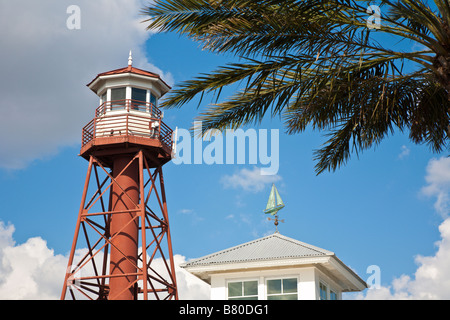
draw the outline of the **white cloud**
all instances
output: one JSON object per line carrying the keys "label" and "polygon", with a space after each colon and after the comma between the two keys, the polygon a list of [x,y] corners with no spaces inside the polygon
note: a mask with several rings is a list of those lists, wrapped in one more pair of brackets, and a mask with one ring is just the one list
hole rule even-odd
{"label": "white cloud", "polygon": [[183,208],[185,209],[181,209],[177,212],[179,213],[190,218],[191,222],[195,224],[201,221],[204,221],[204,218],[197,214],[197,212],[192,209],[191,209]]}
{"label": "white cloud", "polygon": [[417,256],[414,261],[419,265],[413,277],[407,275],[403,275],[393,280],[390,286],[382,286],[377,289],[368,289],[365,295],[360,294],[355,298],[360,299],[376,300],[413,299],[417,300],[432,299],[436,300],[446,299],[450,299],[450,218],[448,218],[438,227],[441,234],[441,239],[437,244],[438,249],[434,256]]}
{"label": "white cloud", "polygon": [[449,215],[450,203],[450,158],[442,157],[439,159],[433,159],[429,161],[426,170],[427,173],[425,178],[427,185],[421,189],[421,193],[431,197],[436,197],[435,209],[444,219],[439,228],[441,240],[436,243],[437,250],[434,256],[425,256],[419,255],[415,257],[415,261],[418,267],[413,277],[407,275],[403,275],[393,280],[390,286],[383,286],[377,289],[373,288],[368,290],[365,295],[361,294],[357,295],[357,299],[450,299],[450,219]]}
{"label": "white cloud", "polygon": [[[60,299],[68,257],[66,256],[55,254],[53,250],[48,248],[46,241],[39,237],[30,238],[25,243],[17,245],[12,237],[15,230],[14,225],[6,225],[0,220],[0,300],[25,300],[29,299],[38,300],[53,300]],[[180,299],[209,299],[210,293],[210,287],[206,283],[179,267],[179,265],[187,261],[184,256],[176,254],[174,258],[179,296]],[[155,260],[153,268],[159,272],[164,269],[161,258]],[[82,256],[86,253],[86,249],[80,249],[75,253],[75,261],[79,261]]]}
{"label": "white cloud", "polygon": [[60,255],[55,255],[53,250],[49,249],[45,241],[38,237],[28,239],[24,244],[16,245],[12,237],[14,230],[12,225],[6,226],[0,221],[0,256],[1,260],[0,269],[0,299],[16,300],[37,299],[57,299],[61,293],[62,285],[64,278],[64,271],[67,263],[67,259]]}
{"label": "white cloud", "polygon": [[427,185],[422,188],[421,192],[425,195],[432,197],[436,197],[436,201],[434,206],[436,211],[444,218],[448,218],[450,211],[450,157],[442,157],[438,159],[434,159],[430,160],[426,169],[427,174],[425,178]]}
{"label": "white cloud", "polygon": [[[1,248],[14,245],[14,241],[13,240],[12,235],[15,231],[15,230],[14,226],[10,224],[6,225],[5,225],[3,221],[0,221],[0,248]],[[2,251],[0,251],[0,261],[2,257],[2,255],[1,257]]]}
{"label": "white cloud", "polygon": [[236,189],[241,188],[247,191],[255,192],[259,192],[265,189],[268,184],[274,183],[281,180],[281,176],[277,175],[261,175],[261,168],[255,167],[251,170],[245,168],[241,169],[238,173],[231,175],[225,175],[221,178],[221,182],[225,188],[231,188]]}
{"label": "white cloud", "polygon": [[174,259],[178,291],[180,300],[210,300],[210,286],[187,271],[178,266],[186,262],[186,258],[181,255],[175,255]]}
{"label": "white cloud", "polygon": [[[81,128],[91,120],[99,99],[85,86],[99,73],[126,66],[129,50],[133,50],[134,65],[161,74],[168,83],[173,81],[171,74],[166,74],[148,62],[144,52],[144,45],[151,33],[145,30],[146,25],[140,22],[145,18],[139,14],[146,1],[140,0],[77,0],[73,1],[33,0],[0,1],[0,39],[3,47],[0,53],[0,112],[0,167],[13,169],[22,168],[35,159],[45,157],[56,153],[59,147],[78,144],[81,139]],[[81,14],[81,30],[68,30],[66,21],[70,16],[66,9],[73,4],[79,6]]]}
{"label": "white cloud", "polygon": [[410,150],[407,146],[403,145],[402,144],[401,151],[398,156],[399,159],[403,159],[409,155],[410,154]]}

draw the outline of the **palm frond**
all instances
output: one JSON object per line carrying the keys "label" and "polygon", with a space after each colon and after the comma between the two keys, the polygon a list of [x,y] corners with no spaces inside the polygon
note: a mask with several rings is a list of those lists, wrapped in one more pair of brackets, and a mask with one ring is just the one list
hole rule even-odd
{"label": "palm frond", "polygon": [[[180,84],[168,94],[162,106],[168,108],[181,107],[199,95],[210,94],[218,101],[223,88],[241,83],[241,87],[227,100],[207,106],[199,115],[205,130],[235,128],[260,121],[266,116],[281,116],[285,121],[287,132],[292,134],[302,132],[308,127],[325,132],[329,139],[322,148],[316,151],[317,173],[336,169],[348,160],[352,152],[358,153],[377,144],[396,130],[410,130],[410,139],[416,143],[426,143],[436,152],[448,149],[450,78],[450,30],[448,25],[450,9],[448,0],[435,0],[437,12],[420,0],[380,0],[383,10],[382,25],[374,38],[374,32],[366,27],[368,1],[348,0],[176,0],[156,0],[154,5],[146,9],[148,28],[185,35],[202,45],[204,49],[220,53],[230,53],[239,58],[240,62],[231,63]],[[374,40],[384,34],[417,44],[423,50],[408,50],[385,46]],[[417,67],[406,72],[400,67],[408,60]]]}

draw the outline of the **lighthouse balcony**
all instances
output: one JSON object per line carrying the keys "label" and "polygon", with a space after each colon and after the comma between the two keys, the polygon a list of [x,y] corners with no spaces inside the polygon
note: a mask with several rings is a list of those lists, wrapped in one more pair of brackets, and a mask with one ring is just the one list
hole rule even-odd
{"label": "lighthouse balcony", "polygon": [[133,100],[118,100],[116,101],[108,101],[99,106],[96,110],[94,119],[85,126],[82,131],[82,153],[94,146],[102,146],[126,143],[162,148],[170,154],[172,151],[172,137],[173,131],[162,121],[163,115],[159,108],[150,103]]}

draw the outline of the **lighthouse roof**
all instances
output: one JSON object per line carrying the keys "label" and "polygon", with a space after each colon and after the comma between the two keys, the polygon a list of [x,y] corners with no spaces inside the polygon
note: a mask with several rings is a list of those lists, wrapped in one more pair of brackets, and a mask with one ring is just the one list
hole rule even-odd
{"label": "lighthouse roof", "polygon": [[128,73],[132,73],[146,76],[161,79],[159,75],[155,73],[148,71],[136,68],[137,67],[127,66],[128,67],[121,68],[114,70],[109,71],[98,74],[97,77],[91,82],[94,82],[98,77],[110,75],[114,75]]}
{"label": "lighthouse roof", "polygon": [[96,92],[97,84],[100,80],[105,78],[128,74],[131,75],[135,75],[139,77],[146,77],[151,78],[158,81],[164,89],[161,91],[165,92],[169,91],[171,88],[158,74],[148,71],[137,68],[132,66],[131,64],[126,67],[117,69],[101,73],[96,76],[87,86]]}

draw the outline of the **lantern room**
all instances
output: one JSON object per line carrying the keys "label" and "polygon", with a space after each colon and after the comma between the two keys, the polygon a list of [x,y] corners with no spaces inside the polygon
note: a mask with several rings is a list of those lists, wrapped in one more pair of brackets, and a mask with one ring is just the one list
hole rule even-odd
{"label": "lantern room", "polygon": [[95,112],[95,118],[83,128],[81,155],[85,154],[85,158],[94,146],[96,150],[103,147],[125,143],[128,147],[129,143],[133,144],[164,148],[170,155],[172,151],[172,130],[163,123],[163,114],[158,107],[158,100],[171,89],[161,78],[158,74],[132,67],[133,59],[130,51],[127,67],[98,74],[87,86],[99,97],[99,105]]}
{"label": "lantern room", "polygon": [[149,104],[157,108],[158,100],[171,89],[157,74],[136,68],[132,66],[132,56],[130,51],[128,63],[128,67],[102,73],[97,76],[88,86],[100,99],[100,106],[105,105],[103,112],[126,110],[129,103],[132,110],[143,111],[149,112]]}

